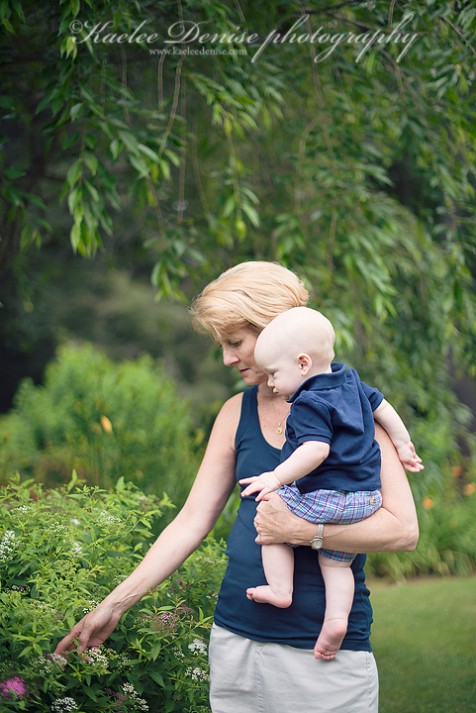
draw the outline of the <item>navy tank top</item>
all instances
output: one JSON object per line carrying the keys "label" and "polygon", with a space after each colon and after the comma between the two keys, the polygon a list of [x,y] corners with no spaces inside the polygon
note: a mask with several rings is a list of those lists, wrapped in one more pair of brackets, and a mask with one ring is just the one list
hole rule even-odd
{"label": "navy tank top", "polygon": [[[295,566],[293,603],[290,608],[284,609],[248,600],[245,593],[247,587],[266,583],[261,561],[261,547],[255,543],[256,531],[253,524],[257,504],[253,497],[242,499],[227,544],[228,565],[220,591],[215,612],[216,624],[236,634],[256,641],[278,643],[304,649],[312,649],[322,627],[325,605],[325,590],[316,552],[309,547],[294,548]],[[264,439],[259,422],[257,406],[257,387],[253,386],[244,392],[240,420],[235,439],[236,457],[236,479],[253,476],[272,469],[280,462],[280,449],[274,448]],[[352,564],[355,581],[355,593],[346,636],[341,649],[371,651],[369,636],[372,619],[372,610],[364,573],[365,555],[358,555]]]}

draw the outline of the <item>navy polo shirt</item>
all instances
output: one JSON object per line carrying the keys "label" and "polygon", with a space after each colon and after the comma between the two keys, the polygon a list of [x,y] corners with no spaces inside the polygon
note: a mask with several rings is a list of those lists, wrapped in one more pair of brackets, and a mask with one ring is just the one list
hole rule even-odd
{"label": "navy polo shirt", "polygon": [[380,489],[380,449],[374,437],[374,425],[373,412],[383,400],[383,394],[362,382],[354,369],[348,369],[343,363],[332,363],[332,373],[320,374],[307,379],[296,391],[289,400],[292,405],[286,428],[286,442],[282,450],[281,460],[285,460],[305,441],[320,441],[330,445],[329,457],[318,468],[296,482],[299,492],[306,493],[319,489],[352,491]]}

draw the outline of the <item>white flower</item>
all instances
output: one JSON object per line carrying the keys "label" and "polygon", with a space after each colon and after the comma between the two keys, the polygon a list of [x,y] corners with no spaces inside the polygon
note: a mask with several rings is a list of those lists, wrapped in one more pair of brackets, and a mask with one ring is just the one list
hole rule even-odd
{"label": "white flower", "polygon": [[71,520],[71,524],[76,525],[80,525],[81,523],[81,521],[77,518],[72,518]]}
{"label": "white flower", "polygon": [[144,711],[149,711],[149,707],[145,699],[140,698],[136,690],[133,685],[129,683],[125,683],[122,687],[123,693],[129,697],[134,703],[134,708],[136,711],[136,706],[138,706],[137,710]]}
{"label": "white flower", "polygon": [[55,535],[61,536],[67,532],[67,527],[64,525],[58,523],[54,523],[51,527],[51,532],[57,534]]}
{"label": "white flower", "polygon": [[92,611],[98,606],[98,602],[94,601],[95,600],[90,600],[89,602],[89,606],[83,608],[83,613],[86,614]]}
{"label": "white flower", "polygon": [[13,542],[15,540],[16,536],[14,531],[12,530],[6,530],[4,534],[2,540],[0,544],[2,544],[6,545]]}
{"label": "white flower", "polygon": [[45,675],[51,673],[58,673],[58,668],[63,669],[67,664],[67,659],[60,655],[52,653],[53,654],[47,654],[43,656],[38,657],[34,662],[35,666],[39,673]]}
{"label": "white flower", "polygon": [[86,651],[83,655],[84,659],[87,663],[94,664],[98,664],[102,665],[107,668],[109,663],[106,654],[98,647],[93,647]]}
{"label": "white flower", "polygon": [[120,653],[117,658],[117,663],[122,667],[132,667],[132,659],[131,659],[124,653]]}
{"label": "white flower", "polygon": [[116,516],[112,515],[105,510],[102,510],[99,514],[98,518],[100,522],[100,524],[104,525],[115,524],[119,525],[123,523],[120,518]]}
{"label": "white flower", "polygon": [[188,649],[193,653],[200,654],[206,654],[207,650],[207,647],[204,641],[198,638],[196,638],[188,645]]}
{"label": "white flower", "polygon": [[64,668],[67,664],[67,659],[59,654],[52,653],[47,655],[48,659],[50,660],[58,666],[62,668]]}
{"label": "white flower", "polygon": [[51,706],[51,711],[54,713],[69,713],[78,710],[78,706],[74,699],[69,697],[65,697],[63,698],[59,698],[54,701]]}
{"label": "white flower", "polygon": [[137,692],[132,684],[126,682],[123,686],[123,692],[134,697],[137,695]]}
{"label": "white flower", "polygon": [[193,680],[196,681],[200,680],[204,680],[208,678],[207,672],[199,667],[192,668],[188,667],[185,672],[185,675],[189,677]]}
{"label": "white flower", "polygon": [[6,562],[10,561],[13,557],[16,548],[18,547],[19,541],[17,540],[15,532],[12,530],[6,530],[0,542],[0,562]]}

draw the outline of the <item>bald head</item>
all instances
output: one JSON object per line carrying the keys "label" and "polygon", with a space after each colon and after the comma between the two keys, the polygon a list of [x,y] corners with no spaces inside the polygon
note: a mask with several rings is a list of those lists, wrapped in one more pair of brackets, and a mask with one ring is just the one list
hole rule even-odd
{"label": "bald head", "polygon": [[317,370],[324,370],[329,366],[334,357],[334,350],[335,334],[332,324],[324,315],[317,311],[306,307],[296,307],[280,314],[269,323],[261,333],[258,338],[255,351],[255,358],[258,363],[266,362],[270,356],[285,355],[295,359],[301,353],[309,354]]}

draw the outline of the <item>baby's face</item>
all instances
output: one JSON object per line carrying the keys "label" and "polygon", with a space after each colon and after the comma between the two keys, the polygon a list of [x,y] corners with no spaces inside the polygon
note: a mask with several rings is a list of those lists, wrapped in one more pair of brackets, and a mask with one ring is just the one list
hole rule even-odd
{"label": "baby's face", "polygon": [[268,385],[274,392],[279,394],[288,399],[305,380],[298,358],[290,353],[278,353],[274,350],[269,349],[266,345],[259,343],[255,353],[255,359],[260,368],[268,375]]}

